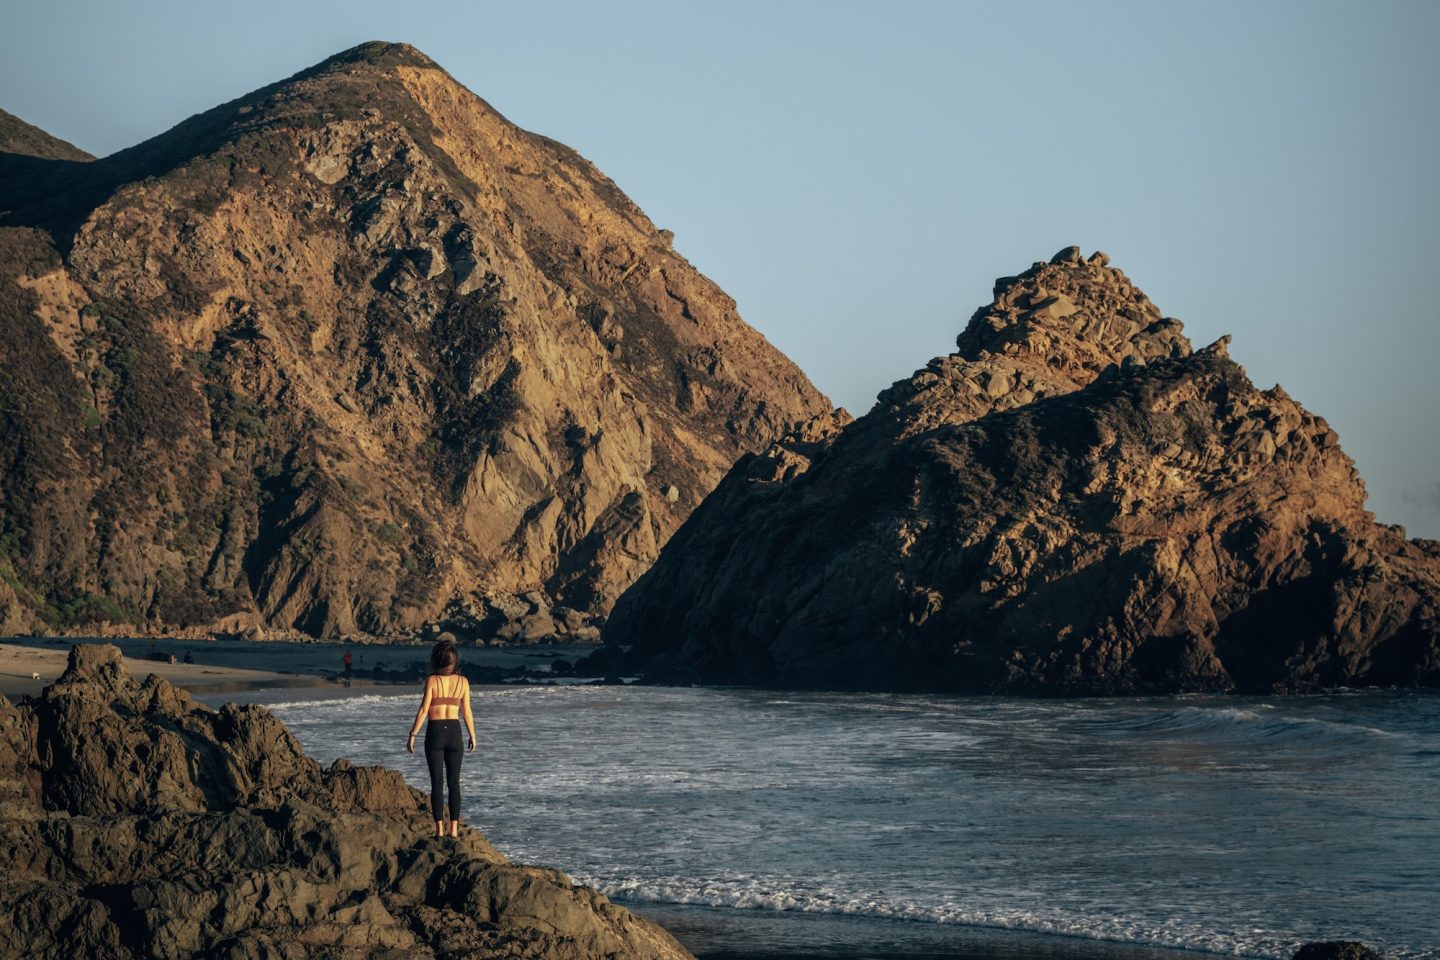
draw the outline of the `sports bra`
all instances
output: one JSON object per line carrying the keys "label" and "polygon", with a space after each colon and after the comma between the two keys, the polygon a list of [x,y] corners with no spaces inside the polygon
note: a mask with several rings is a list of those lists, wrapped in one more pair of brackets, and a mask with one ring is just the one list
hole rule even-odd
{"label": "sports bra", "polygon": [[[468,690],[468,681],[461,675],[446,675],[442,676],[432,675],[434,679],[434,689],[437,695],[431,695],[430,706],[432,712],[435,707],[446,706],[460,707]],[[441,684],[453,676],[458,681],[454,691],[454,695],[446,696],[438,695]]]}

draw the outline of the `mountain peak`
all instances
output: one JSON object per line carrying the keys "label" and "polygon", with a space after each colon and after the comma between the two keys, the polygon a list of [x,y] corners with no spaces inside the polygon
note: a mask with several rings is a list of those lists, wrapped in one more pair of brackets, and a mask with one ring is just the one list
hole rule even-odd
{"label": "mountain peak", "polygon": [[340,52],[329,58],[325,63],[361,63],[382,65],[399,64],[433,67],[439,66],[432,59],[418,49],[408,43],[385,41],[369,41]]}
{"label": "mountain peak", "polygon": [[241,103],[299,83],[339,72],[350,73],[370,72],[383,74],[397,67],[405,67],[441,70],[440,65],[420,50],[406,43],[383,41],[369,41],[339,52],[279,82],[258,90],[236,103]]}
{"label": "mountain peak", "polygon": [[1132,355],[1142,360],[1189,354],[1191,347],[1178,320],[1163,316],[1158,308],[1120,269],[1110,266],[1110,256],[1100,251],[1082,259],[1079,247],[1071,246],[1017,276],[996,279],[992,303],[977,310],[956,342],[961,356],[973,361],[985,353],[1045,353],[1051,365],[1087,369],[1093,374]]}

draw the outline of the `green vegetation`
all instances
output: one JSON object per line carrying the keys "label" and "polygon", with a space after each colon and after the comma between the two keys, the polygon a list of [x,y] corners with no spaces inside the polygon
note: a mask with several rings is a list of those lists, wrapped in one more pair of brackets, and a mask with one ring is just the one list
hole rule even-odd
{"label": "green vegetation", "polygon": [[59,625],[67,627],[92,622],[106,620],[117,623],[133,622],[139,619],[138,611],[126,604],[122,604],[102,595],[89,592],[83,592],[55,606],[55,620]]}

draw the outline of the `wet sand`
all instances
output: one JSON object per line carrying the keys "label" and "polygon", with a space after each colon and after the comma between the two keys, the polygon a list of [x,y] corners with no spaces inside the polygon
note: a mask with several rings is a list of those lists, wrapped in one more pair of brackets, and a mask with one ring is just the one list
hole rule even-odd
{"label": "wet sand", "polygon": [[844,915],[749,909],[735,909],[629,900],[618,896],[615,901],[641,916],[661,924],[701,960],[1187,960],[1211,955],[1193,951],[1017,930]]}

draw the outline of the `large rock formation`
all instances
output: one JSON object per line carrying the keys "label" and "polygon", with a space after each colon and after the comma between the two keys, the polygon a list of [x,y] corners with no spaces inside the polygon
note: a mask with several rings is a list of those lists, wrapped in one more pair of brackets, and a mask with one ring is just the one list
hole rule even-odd
{"label": "large rock formation", "polygon": [[1022,274],[997,280],[994,301],[975,314],[952,353],[884,391],[873,411],[846,428],[817,422],[761,456],[744,457],[668,545],[657,564],[620,601],[606,630],[607,642],[634,645],[630,660],[655,678],[848,688],[1069,693],[1305,689],[1335,684],[1440,684],[1440,542],[1409,539],[1364,511],[1365,488],[1330,428],[1279,389],[1258,390],[1226,355],[1226,340],[1193,354],[1178,322],[1167,318],[1099,253],[1084,262],[1074,247]]}
{"label": "large rock formation", "polygon": [[16,120],[0,136],[38,155],[0,157],[0,628],[0,633],[124,622],[128,632],[207,626],[295,629],[316,635],[402,633],[425,623],[474,634],[510,623],[515,639],[590,629],[742,452],[758,449],[829,405],[792,364],[738,317],[733,301],[674,251],[671,239],[589,163],[561,144],[516,128],[419,52],[402,45],[366,44],[275,85],[189,119],[162,136],[90,163]]}
{"label": "large rock formation", "polygon": [[0,700],[0,955],[69,960],[76,957],[357,958],[403,957],[674,958],[690,956],[668,934],[552,870],[510,864],[477,834],[446,842],[430,837],[428,800],[393,771],[337,761],[327,770],[305,755],[286,727],[261,706],[206,708],[155,675],[140,683],[126,674],[115,646],[73,647],[68,670],[37,700],[16,705]]}

